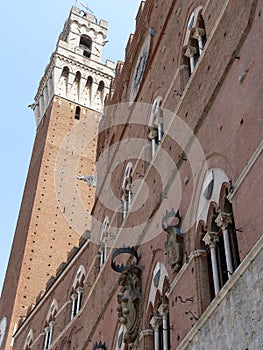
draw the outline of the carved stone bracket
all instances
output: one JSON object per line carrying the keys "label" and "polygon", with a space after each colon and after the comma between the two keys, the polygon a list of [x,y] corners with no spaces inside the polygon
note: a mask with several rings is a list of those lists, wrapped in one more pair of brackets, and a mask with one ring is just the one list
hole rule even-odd
{"label": "carved stone bracket", "polygon": [[119,284],[121,287],[120,294],[119,292],[117,296],[119,305],[117,309],[118,313],[118,319],[121,324],[125,325],[126,329],[126,333],[124,335],[124,343],[129,344],[134,343],[139,334],[139,328],[141,308],[141,269],[136,265],[131,265],[127,270],[122,273],[119,279]]}

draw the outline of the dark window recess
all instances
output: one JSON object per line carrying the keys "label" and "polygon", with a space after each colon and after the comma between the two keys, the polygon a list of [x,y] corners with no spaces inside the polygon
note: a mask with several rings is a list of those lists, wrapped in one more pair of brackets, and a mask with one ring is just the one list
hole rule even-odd
{"label": "dark window recess", "polygon": [[86,57],[90,58],[91,54],[92,46],[92,41],[90,37],[86,35],[82,35],[81,37],[79,46],[83,49],[83,55]]}
{"label": "dark window recess", "polygon": [[76,107],[75,115],[75,119],[79,120],[80,118],[80,112],[81,110],[79,106]]}
{"label": "dark window recess", "polygon": [[98,91],[101,92],[104,90],[105,85],[103,81],[100,81],[98,87]]}

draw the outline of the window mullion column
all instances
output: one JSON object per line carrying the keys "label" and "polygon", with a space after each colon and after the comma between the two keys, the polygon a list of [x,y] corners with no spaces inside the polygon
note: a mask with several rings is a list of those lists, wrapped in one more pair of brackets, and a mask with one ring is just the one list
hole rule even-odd
{"label": "window mullion column", "polygon": [[229,238],[229,234],[227,229],[228,225],[232,223],[232,218],[231,214],[225,213],[220,213],[216,219],[217,220],[215,220],[218,226],[222,229],[223,235],[224,245],[226,260],[227,266],[227,270],[228,278],[230,278],[233,273],[233,265],[232,260],[230,243]]}
{"label": "window mullion column", "polygon": [[154,331],[154,350],[162,350],[159,347],[159,327],[161,323],[161,317],[159,316],[153,316],[150,322],[151,325]]}
{"label": "window mullion column", "polygon": [[215,295],[217,295],[220,289],[219,276],[218,270],[218,266],[216,254],[216,244],[219,240],[217,233],[213,232],[207,232],[203,239],[206,245],[209,245],[211,254],[211,259],[213,276],[214,286],[215,291]]}
{"label": "window mullion column", "polygon": [[76,305],[77,295],[76,293],[73,293],[71,297],[72,301],[71,317],[71,320],[74,318],[75,314]]}
{"label": "window mullion column", "polygon": [[46,327],[45,330],[45,337],[44,346],[44,350],[47,350],[48,349],[49,339],[49,327]]}
{"label": "window mullion column", "polygon": [[81,301],[82,297],[83,289],[82,287],[79,287],[77,291],[77,307],[76,312],[77,314],[80,310],[81,305]]}
{"label": "window mullion column", "polygon": [[163,350],[168,350],[168,319],[169,305],[165,304],[161,304],[158,310],[158,311],[162,318],[163,332]]}
{"label": "window mullion column", "polygon": [[194,70],[195,66],[195,62],[194,55],[196,54],[197,50],[196,48],[192,46],[188,46],[186,52],[185,51],[185,56],[189,58],[190,62],[190,73],[192,74]]}
{"label": "window mullion column", "polygon": [[49,337],[48,342],[48,346],[49,348],[52,342],[52,339],[54,327],[54,321],[51,321],[49,324],[50,328],[49,326]]}
{"label": "window mullion column", "polygon": [[195,28],[195,30],[193,32],[192,37],[198,41],[198,44],[199,56],[201,56],[204,46],[203,40],[202,38],[205,34],[205,30],[202,28]]}

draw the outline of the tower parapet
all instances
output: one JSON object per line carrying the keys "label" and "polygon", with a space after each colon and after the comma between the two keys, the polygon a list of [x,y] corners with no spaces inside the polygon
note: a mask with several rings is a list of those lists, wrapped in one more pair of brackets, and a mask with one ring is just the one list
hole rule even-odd
{"label": "tower parapet", "polygon": [[104,65],[102,61],[103,46],[107,43],[107,36],[108,22],[104,20],[97,21],[96,17],[93,14],[87,13],[74,6],[73,6],[69,16],[59,37],[55,50],[51,56],[50,61],[40,82],[34,102],[31,106],[34,111],[37,126],[38,126],[55,95],[72,101],[83,106],[102,113],[104,101],[109,92],[111,80],[114,76],[115,68],[115,63],[107,59]]}

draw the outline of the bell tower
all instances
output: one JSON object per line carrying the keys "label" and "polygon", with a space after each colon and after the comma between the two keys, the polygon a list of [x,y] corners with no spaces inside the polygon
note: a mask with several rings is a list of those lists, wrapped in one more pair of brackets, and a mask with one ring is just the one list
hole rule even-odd
{"label": "bell tower", "polygon": [[13,333],[20,318],[25,316],[30,305],[36,302],[36,297],[45,289],[48,281],[62,262],[67,260],[67,254],[78,242],[81,236],[89,231],[91,222],[90,213],[94,201],[95,187],[79,180],[95,173],[96,146],[98,125],[106,96],[109,92],[111,80],[114,76],[115,65],[109,60],[102,64],[102,54],[106,39],[108,22],[102,20],[98,21],[92,14],[85,12],[73,6],[59,38],[55,50],[40,82],[34,101],[30,106],[34,111],[37,128],[34,146],[10,257],[0,302],[0,349],[11,349]]}

